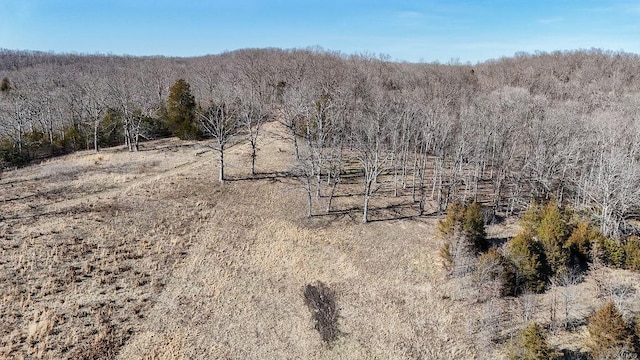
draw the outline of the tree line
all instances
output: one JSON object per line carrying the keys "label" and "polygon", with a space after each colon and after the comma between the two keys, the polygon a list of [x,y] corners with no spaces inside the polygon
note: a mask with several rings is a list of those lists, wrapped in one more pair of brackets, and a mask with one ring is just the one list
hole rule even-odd
{"label": "tree line", "polygon": [[[138,57],[46,53],[0,50],[0,152],[5,163],[17,163],[76,150],[124,144],[131,151],[136,151],[141,141],[171,135],[195,139],[209,138],[219,157],[219,180],[224,181],[224,151],[240,141],[248,143],[251,150],[251,176],[256,174],[262,123],[279,120],[293,145],[292,171],[302,182],[307,198],[307,215],[335,212],[334,195],[339,191],[355,191],[362,196],[362,221],[370,220],[370,202],[381,196],[410,196],[420,216],[433,204],[437,212],[444,212],[454,201],[472,199],[506,215],[526,209],[532,199],[557,201],[588,213],[602,234],[615,237],[630,232],[640,204],[639,152],[640,148],[639,89],[640,58],[634,54],[596,50],[527,54],[475,64],[401,63],[370,55],[348,55],[316,49],[250,49],[194,58]],[[347,176],[356,174],[361,181],[357,191],[347,185]]]}

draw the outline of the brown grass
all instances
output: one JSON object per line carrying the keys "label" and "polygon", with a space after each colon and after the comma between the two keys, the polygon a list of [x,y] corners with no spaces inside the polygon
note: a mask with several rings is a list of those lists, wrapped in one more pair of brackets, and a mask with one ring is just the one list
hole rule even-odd
{"label": "brown grass", "polygon": [[[122,149],[80,153],[3,174],[0,204],[0,300],[3,321],[0,325],[0,358],[66,358],[175,359],[226,358],[253,359],[464,359],[504,357],[503,346],[486,342],[493,337],[507,338],[522,326],[520,299],[495,299],[479,304],[472,299],[472,284],[445,282],[438,253],[440,242],[435,233],[437,219],[428,217],[403,217],[418,211],[411,207],[403,208],[400,219],[360,224],[358,210],[306,219],[303,189],[293,178],[266,176],[259,180],[237,180],[249,177],[246,145],[235,146],[228,155],[227,175],[236,180],[217,185],[215,155],[202,143],[183,143],[173,139],[146,144],[143,152],[129,153]],[[326,347],[305,304],[303,288],[319,282],[327,284],[336,295],[338,339]],[[289,144],[277,136],[282,130],[269,123],[258,154],[257,171],[263,175],[288,172],[293,154]],[[594,273],[580,286],[585,295],[574,316],[586,316],[602,299],[595,296],[597,288],[613,281],[609,273]],[[553,344],[578,348],[582,336],[580,328],[549,337]],[[398,218],[396,211],[384,208],[393,202],[406,202],[406,197],[393,200],[375,199],[374,219]],[[513,222],[490,227],[489,234],[497,238],[512,236],[518,228]],[[548,324],[545,308],[552,297],[550,293],[537,297],[535,317]],[[335,202],[342,210],[360,206],[360,197],[344,198]],[[623,299],[629,315],[635,310],[638,295],[632,294]],[[625,272],[614,277],[630,281]]]}

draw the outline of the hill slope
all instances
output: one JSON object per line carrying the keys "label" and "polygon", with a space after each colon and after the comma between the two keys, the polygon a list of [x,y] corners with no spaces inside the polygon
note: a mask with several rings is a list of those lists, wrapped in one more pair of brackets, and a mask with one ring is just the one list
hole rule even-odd
{"label": "hill slope", "polygon": [[[587,274],[585,280],[566,287],[553,285],[546,294],[483,299],[473,276],[445,281],[438,252],[441,243],[436,237],[437,219],[432,217],[410,217],[360,224],[358,210],[306,219],[304,191],[296,179],[279,175],[288,173],[293,152],[276,123],[269,123],[260,144],[256,179],[247,179],[250,158],[245,144],[235,145],[227,155],[229,182],[217,184],[215,154],[202,142],[182,142],[172,139],[146,143],[144,150],[133,154],[120,147],[96,153],[83,152],[5,173],[1,181],[0,216],[0,296],[1,301],[0,348],[1,358],[148,359],[241,358],[255,359],[314,358],[457,359],[505,357],[505,342],[532,319],[550,328],[550,343],[569,354],[584,355],[587,317],[607,298],[614,298],[628,318],[639,311],[638,273],[600,268]],[[335,292],[340,336],[333,346],[325,345],[316,329],[303,295],[305,286],[321,281]],[[487,228],[490,237],[496,240],[513,236],[518,227],[509,222]],[[360,198],[338,200],[347,209],[358,205]],[[554,325],[563,321],[574,325],[564,330]]]}
{"label": "hill slope", "polygon": [[[96,154],[87,151],[26,168],[7,172],[2,180],[1,222],[3,319],[1,355],[5,357],[84,358],[157,358],[343,358],[472,357],[473,351],[461,332],[448,332],[464,325],[464,315],[441,300],[435,287],[440,273],[434,256],[438,245],[434,238],[435,219],[404,220],[360,225],[347,217],[305,219],[302,190],[292,178],[231,181],[219,186],[215,181],[215,155],[201,143],[184,143],[168,140],[149,144],[138,154],[115,148]],[[336,291],[341,337],[332,349],[323,344],[302,297],[304,285],[320,280]],[[263,174],[286,170],[291,154],[286,143],[272,135],[264,138],[257,167]],[[238,178],[247,172],[245,150],[241,144],[229,154],[229,175]]]}

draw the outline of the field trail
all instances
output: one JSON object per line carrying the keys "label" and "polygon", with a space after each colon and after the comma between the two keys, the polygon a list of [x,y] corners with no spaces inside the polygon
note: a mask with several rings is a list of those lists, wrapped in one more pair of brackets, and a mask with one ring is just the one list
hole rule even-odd
{"label": "field trail", "polygon": [[[144,152],[129,153],[122,149],[109,149],[98,153],[84,152],[6,173],[2,180],[0,239],[3,256],[0,266],[4,323],[0,329],[0,356],[7,358],[81,358],[164,359],[237,358],[256,359],[307,358],[398,358],[474,358],[474,349],[466,331],[468,321],[458,304],[442,297],[435,219],[423,218],[375,222],[364,225],[346,215],[306,217],[303,190],[295,179],[278,176],[288,171],[293,153],[276,124],[267,124],[257,160],[258,179],[247,179],[249,171],[246,145],[237,145],[227,154],[229,182],[217,184],[216,154],[202,143],[182,143],[172,139],[145,144]],[[322,342],[303,299],[303,287],[320,280],[336,292],[341,336],[331,348]]]}

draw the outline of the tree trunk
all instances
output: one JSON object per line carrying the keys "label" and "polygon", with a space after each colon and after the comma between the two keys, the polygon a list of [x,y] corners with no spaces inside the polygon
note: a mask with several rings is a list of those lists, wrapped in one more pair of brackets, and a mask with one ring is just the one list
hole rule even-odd
{"label": "tree trunk", "polygon": [[306,176],[306,185],[305,189],[307,193],[307,217],[310,218],[312,217],[312,193],[310,176]]}
{"label": "tree trunk", "polygon": [[252,177],[256,175],[255,166],[257,154],[257,146],[256,141],[251,141],[251,175]]}
{"label": "tree trunk", "polygon": [[224,181],[224,147],[222,144],[219,148],[219,175],[218,179],[220,183],[223,183]]}
{"label": "tree trunk", "polygon": [[95,121],[97,122],[94,122],[94,149],[97,153],[99,151],[98,144],[98,134],[99,122]]}
{"label": "tree trunk", "polygon": [[365,193],[364,200],[364,205],[362,222],[365,223],[369,222],[368,221],[368,211],[370,196],[368,193]]}

